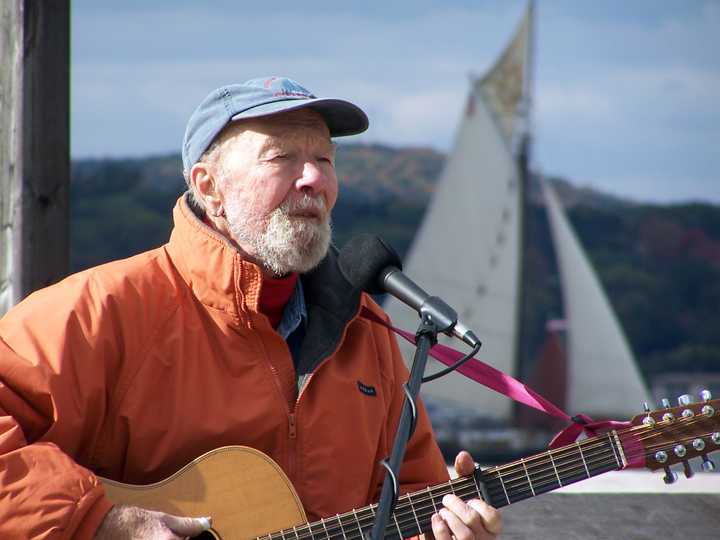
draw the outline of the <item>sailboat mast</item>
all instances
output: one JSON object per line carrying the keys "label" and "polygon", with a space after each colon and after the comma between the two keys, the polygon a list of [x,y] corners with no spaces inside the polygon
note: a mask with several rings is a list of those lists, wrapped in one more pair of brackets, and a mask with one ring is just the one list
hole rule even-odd
{"label": "sailboat mast", "polygon": [[[530,209],[529,198],[531,178],[530,164],[531,148],[531,117],[533,78],[535,33],[535,13],[533,0],[529,0],[528,9],[528,30],[525,69],[523,76],[523,94],[519,108],[519,127],[515,143],[515,151],[518,175],[519,223],[517,289],[516,329],[515,358],[515,373],[524,375],[523,368],[531,355],[529,335],[530,306],[528,280],[530,274],[528,270],[527,243],[529,236],[529,221],[528,217]],[[513,415],[516,424],[518,417],[518,404],[514,403]]]}

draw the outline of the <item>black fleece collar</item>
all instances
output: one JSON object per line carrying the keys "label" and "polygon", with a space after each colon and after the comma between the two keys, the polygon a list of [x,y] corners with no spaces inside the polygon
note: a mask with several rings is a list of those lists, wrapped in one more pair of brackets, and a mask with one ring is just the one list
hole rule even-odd
{"label": "black fleece collar", "polygon": [[315,269],[301,276],[305,296],[308,318],[305,337],[301,346],[297,366],[298,377],[312,372],[322,360],[334,352],[338,346],[346,326],[357,314],[360,308],[361,290],[353,287],[344,277],[338,267],[337,249],[332,245],[327,255]]}

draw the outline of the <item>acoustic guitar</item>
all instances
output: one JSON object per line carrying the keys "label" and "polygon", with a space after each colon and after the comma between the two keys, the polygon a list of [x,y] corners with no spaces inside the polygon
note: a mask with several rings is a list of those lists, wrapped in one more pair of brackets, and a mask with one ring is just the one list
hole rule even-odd
{"label": "acoustic guitar", "polygon": [[[720,400],[711,400],[708,392],[704,392],[701,403],[689,403],[688,396],[682,396],[681,405],[646,412],[632,418],[632,427],[607,433],[503,465],[482,469],[478,467],[472,475],[459,478],[400,497],[386,529],[386,537],[394,539],[412,536],[430,530],[430,516],[439,509],[443,495],[453,493],[464,499],[479,498],[498,508],[607,472],[631,466],[642,466],[652,470],[665,469],[665,483],[672,483],[678,477],[670,466],[681,462],[688,477],[692,476],[689,460],[701,457],[703,470],[714,470],[714,465],[707,455],[720,448]],[[308,523],[300,501],[290,482],[278,465],[259,451],[241,446],[229,446],[216,449],[201,456],[165,480],[146,486],[130,485],[103,479],[107,494],[114,503],[132,505],[184,516],[213,516],[213,528],[198,538],[229,540],[362,540],[372,529],[377,505],[372,505]]]}

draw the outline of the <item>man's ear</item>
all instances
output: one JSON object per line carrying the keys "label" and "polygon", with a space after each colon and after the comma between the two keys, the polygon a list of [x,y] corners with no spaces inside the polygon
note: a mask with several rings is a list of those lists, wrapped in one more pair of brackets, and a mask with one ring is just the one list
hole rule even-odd
{"label": "man's ear", "polygon": [[202,203],[208,215],[216,217],[223,215],[224,211],[221,195],[218,188],[218,179],[213,173],[213,168],[209,163],[203,162],[198,162],[191,167],[190,176],[190,181],[196,196]]}

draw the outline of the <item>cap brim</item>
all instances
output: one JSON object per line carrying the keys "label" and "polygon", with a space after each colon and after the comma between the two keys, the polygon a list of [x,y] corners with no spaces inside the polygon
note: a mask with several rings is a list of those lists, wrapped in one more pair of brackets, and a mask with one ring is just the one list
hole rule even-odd
{"label": "cap brim", "polygon": [[306,108],[311,108],[323,116],[332,137],[347,136],[361,133],[368,129],[369,123],[367,115],[359,107],[345,100],[330,98],[318,98],[314,99],[290,99],[272,102],[257,106],[232,116],[231,121],[268,116],[280,113]]}

